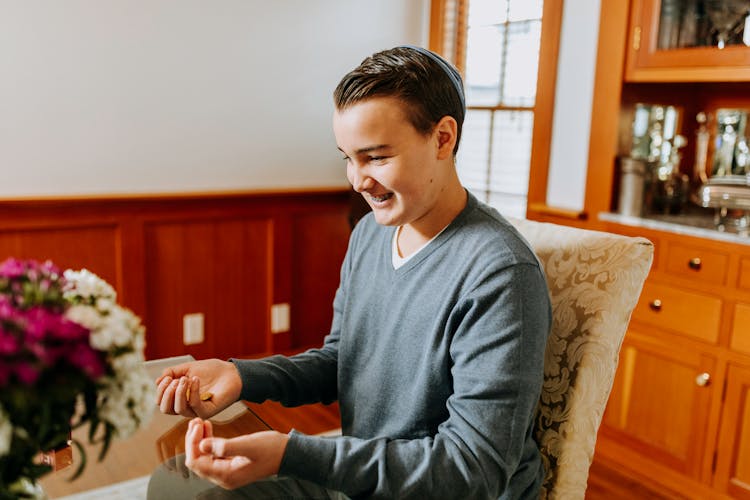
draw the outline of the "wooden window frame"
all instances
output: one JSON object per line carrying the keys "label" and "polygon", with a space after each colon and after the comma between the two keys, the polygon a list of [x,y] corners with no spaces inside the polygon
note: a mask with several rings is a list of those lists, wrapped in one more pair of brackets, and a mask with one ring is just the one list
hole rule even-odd
{"label": "wooden window frame", "polygon": [[[554,209],[546,205],[546,195],[556,86],[558,53],[563,11],[563,0],[544,0],[543,5],[536,97],[534,107],[495,106],[490,108],[501,111],[518,109],[529,110],[534,114],[527,200],[527,218],[538,218],[539,214],[550,214],[568,219],[585,219],[585,213],[566,210]],[[463,74],[465,70],[466,54],[466,36],[468,20],[468,0],[431,0],[430,16],[429,48],[434,51],[440,53],[452,61]],[[453,7],[456,18],[456,33],[446,34],[446,10]],[[455,41],[452,48],[445,45],[446,35],[450,35]]]}

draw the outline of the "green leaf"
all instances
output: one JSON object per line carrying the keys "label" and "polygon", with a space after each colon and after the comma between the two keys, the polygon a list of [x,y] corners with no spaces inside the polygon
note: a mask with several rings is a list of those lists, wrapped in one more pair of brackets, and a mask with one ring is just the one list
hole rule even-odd
{"label": "green leaf", "polygon": [[111,425],[105,424],[105,436],[104,436],[102,448],[99,454],[98,461],[102,461],[106,455],[110,446],[113,435],[113,429],[114,429]]}
{"label": "green leaf", "polygon": [[80,462],[75,472],[69,481],[72,481],[78,478],[82,473],[85,467],[87,459],[85,450],[81,444],[78,440],[73,439],[72,441],[78,450],[80,457]]}

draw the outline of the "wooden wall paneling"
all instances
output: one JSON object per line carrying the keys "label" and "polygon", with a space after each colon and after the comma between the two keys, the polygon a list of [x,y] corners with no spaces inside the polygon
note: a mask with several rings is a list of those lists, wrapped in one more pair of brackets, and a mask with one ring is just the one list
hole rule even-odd
{"label": "wooden wall paneling", "polygon": [[[334,188],[278,192],[196,193],[118,197],[0,200],[0,257],[51,259],[63,268],[89,268],[116,287],[121,303],[137,312],[147,326],[147,358],[189,353],[197,357],[259,356],[274,352],[287,351],[295,345],[319,345],[330,325],[331,304],[348,238],[349,189]],[[306,334],[300,339],[292,340],[292,332],[270,336],[270,305],[285,302],[292,304],[292,327]],[[205,313],[205,343],[187,347],[182,342],[182,315],[193,312]],[[308,272],[314,273],[316,278],[306,278]]]}
{"label": "wooden wall paneling", "polygon": [[[270,306],[274,304],[290,304],[290,316],[294,315],[296,307],[292,299],[293,263],[293,252],[292,248],[293,240],[293,223],[291,214],[282,214],[274,218],[273,227],[273,276],[271,298],[271,303],[266,313],[270,318]],[[285,332],[278,332],[270,335],[269,344],[269,350],[276,353],[289,351],[292,347],[295,324],[290,317],[290,330]]]}
{"label": "wooden wall paneling", "polygon": [[[268,312],[268,270],[273,265],[268,250],[268,219],[252,220],[224,220],[151,223],[146,226],[146,291],[148,307],[150,357],[160,357],[188,353],[197,358],[217,356],[223,358],[267,352]],[[184,314],[204,313],[204,343],[184,346],[182,340],[182,323]]]}
{"label": "wooden wall paneling", "polygon": [[293,234],[293,276],[292,303],[293,347],[319,346],[323,338],[331,329],[333,299],[339,283],[340,269],[347,248],[350,230],[346,214],[334,211],[302,214],[294,219]]}
{"label": "wooden wall paneling", "polygon": [[118,292],[122,290],[121,274],[118,269],[116,250],[118,236],[117,226],[113,224],[92,224],[79,226],[57,227],[51,226],[0,230],[0,262],[9,257],[24,259],[34,259],[40,261],[51,260],[62,269],[70,268],[75,269],[87,268],[112,284]]}
{"label": "wooden wall paneling", "polygon": [[240,333],[242,340],[239,353],[244,356],[251,354],[274,352],[270,337],[270,308],[273,301],[274,285],[274,276],[278,268],[275,263],[273,250],[274,238],[272,219],[246,221],[244,225],[245,241],[241,258],[245,261],[245,279],[242,285],[243,289],[248,291],[242,295],[245,311],[243,329]]}
{"label": "wooden wall paneling", "polygon": [[[268,239],[272,234],[267,230],[271,223],[268,218],[223,221],[215,223],[212,256],[215,260],[212,286],[214,292],[211,303],[212,315],[206,326],[207,342],[206,350],[213,353],[225,353],[223,357],[240,356],[269,352],[268,334],[270,330],[268,314],[270,306],[270,284],[273,269]],[[210,340],[207,332],[211,332]]]}
{"label": "wooden wall paneling", "polygon": [[122,284],[121,289],[118,294],[118,302],[129,308],[140,317],[144,324],[148,324],[145,290],[145,258],[144,227],[142,219],[130,217],[120,223],[115,247],[118,277],[118,282]]}

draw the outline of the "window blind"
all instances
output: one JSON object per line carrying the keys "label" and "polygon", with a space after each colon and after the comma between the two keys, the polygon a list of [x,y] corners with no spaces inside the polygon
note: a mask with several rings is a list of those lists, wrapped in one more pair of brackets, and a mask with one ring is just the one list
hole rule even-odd
{"label": "window blind", "polygon": [[541,29],[543,0],[445,0],[444,24],[442,46],[444,54],[463,72],[467,99],[467,112],[457,162],[458,173],[464,185],[480,198],[507,215],[524,217],[526,212],[531,145]]}

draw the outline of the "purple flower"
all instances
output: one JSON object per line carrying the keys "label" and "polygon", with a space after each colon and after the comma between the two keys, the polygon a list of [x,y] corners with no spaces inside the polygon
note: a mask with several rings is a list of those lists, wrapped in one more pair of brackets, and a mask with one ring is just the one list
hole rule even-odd
{"label": "purple flower", "polygon": [[78,368],[85,373],[92,379],[96,379],[103,375],[105,371],[104,361],[101,355],[98,351],[93,350],[90,346],[82,344],[76,349],[71,352],[68,360],[74,367]]}
{"label": "purple flower", "polygon": [[6,331],[0,323],[0,355],[14,355],[18,353],[20,347],[18,340],[15,335],[10,332]]}
{"label": "purple flower", "polygon": [[59,317],[55,314],[49,312],[41,307],[32,307],[25,311],[24,310],[23,326],[25,330],[27,343],[41,342],[45,339],[48,333],[54,331],[59,323]]}
{"label": "purple flower", "polygon": [[16,310],[13,306],[9,298],[3,295],[0,295],[0,321],[14,321],[18,314]]}
{"label": "purple flower", "polygon": [[3,277],[11,279],[19,278],[25,275],[26,269],[26,265],[23,261],[13,258],[9,258],[0,264],[0,277]]}
{"label": "purple flower", "polygon": [[90,334],[90,332],[87,328],[64,317],[60,316],[54,330],[50,332],[51,336],[57,340],[74,341],[83,341],[88,345]]}
{"label": "purple flower", "polygon": [[38,368],[29,363],[20,363],[14,366],[14,370],[17,377],[22,383],[26,385],[31,386],[36,382],[40,374]]}

